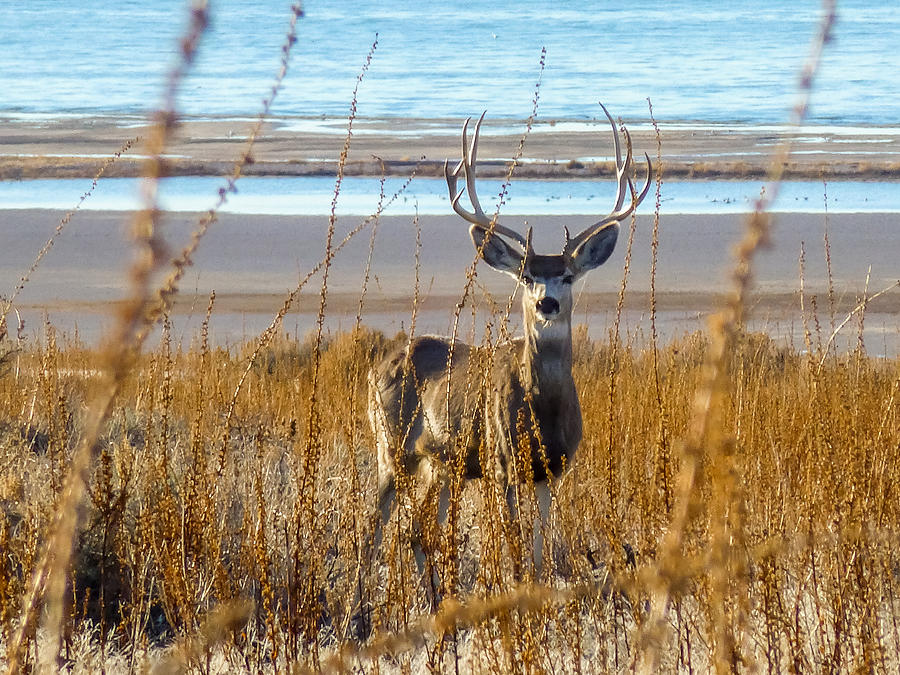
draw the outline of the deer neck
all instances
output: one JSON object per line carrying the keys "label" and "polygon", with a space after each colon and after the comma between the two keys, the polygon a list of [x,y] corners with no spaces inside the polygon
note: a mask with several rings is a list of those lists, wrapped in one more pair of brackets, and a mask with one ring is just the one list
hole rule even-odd
{"label": "deer neck", "polygon": [[521,357],[521,365],[523,385],[534,394],[553,395],[574,385],[572,379],[572,340],[571,321],[569,317],[561,316],[552,322],[544,322],[535,316],[525,313],[525,333]]}

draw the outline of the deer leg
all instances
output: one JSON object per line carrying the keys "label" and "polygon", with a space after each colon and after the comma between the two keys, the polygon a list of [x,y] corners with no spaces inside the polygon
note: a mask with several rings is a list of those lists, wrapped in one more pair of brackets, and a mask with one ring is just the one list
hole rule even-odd
{"label": "deer leg", "polygon": [[445,524],[448,517],[450,497],[449,484],[445,481],[441,481],[441,485],[438,497],[438,508],[437,513],[438,523],[441,525]]}
{"label": "deer leg", "polygon": [[[521,540],[523,538],[519,514],[519,501],[520,485],[517,483],[508,483],[506,489],[505,494],[507,507],[510,518],[509,522],[510,528],[507,532],[511,542],[515,538]],[[523,576],[523,571],[520,562],[515,556],[511,556],[513,567],[513,574],[516,581],[521,581]]]}
{"label": "deer leg", "polygon": [[[438,481],[439,486],[437,497],[436,524],[438,532],[443,532],[443,527],[446,523],[449,510],[450,500],[450,496],[449,485],[447,481],[442,479]],[[430,581],[432,594],[431,600],[434,612],[436,611],[442,599],[440,591],[441,585],[441,579],[435,566],[432,563],[432,572]]]}
{"label": "deer leg", "polygon": [[392,514],[393,506],[396,496],[396,480],[393,472],[389,471],[379,472],[378,480],[377,499],[377,507],[380,515],[379,522],[376,523],[374,542],[376,550],[380,548],[384,529],[389,521]]}
{"label": "deer leg", "polygon": [[[384,471],[378,477],[378,508],[380,516],[379,521],[376,525],[375,542],[376,550],[381,547],[384,530],[392,517],[396,500],[396,481],[395,474],[391,471]],[[421,516],[422,512],[427,511],[420,502],[414,510],[414,515],[412,527],[413,531],[409,541],[414,557],[419,576],[423,577],[426,567],[427,557],[423,542],[425,524]],[[432,479],[430,467],[425,467],[427,460],[420,463],[417,473],[417,483],[423,487],[426,501],[433,490],[431,483]],[[434,579],[438,580],[435,572]],[[438,505],[438,514],[441,509]]]}
{"label": "deer leg", "polygon": [[[536,518],[531,519],[531,539],[535,577],[540,577],[543,569],[543,558],[545,533],[549,531],[549,518],[552,496],[549,484],[545,481],[534,483],[534,489],[537,511]],[[517,483],[508,485],[506,491],[506,499],[513,526],[517,528],[522,528],[519,518],[519,506],[524,484]],[[527,527],[519,530],[523,539],[527,539]],[[529,551],[525,550],[526,557]]]}
{"label": "deer leg", "polygon": [[427,477],[423,480],[428,481],[428,490],[425,499],[432,500],[436,498],[436,504],[433,500],[429,506],[435,505],[433,512],[429,507],[429,512],[434,514],[434,522],[437,533],[442,529],[448,517],[450,497],[449,486],[448,482],[441,477],[438,477],[431,466],[427,471]]}
{"label": "deer leg", "polygon": [[[367,550],[364,557],[370,563],[380,550],[384,531],[392,512],[396,494],[396,483],[394,473],[379,466],[378,474],[377,503],[377,512],[373,514],[374,526],[372,548]],[[351,637],[359,643],[363,643],[370,637],[372,629],[372,605],[368,598],[368,594],[363,578],[363,563],[358,568],[352,607],[343,630],[343,634]]]}
{"label": "deer leg", "polygon": [[416,481],[420,487],[421,500],[419,504],[417,522],[414,527],[415,533],[411,543],[419,575],[425,582],[426,590],[434,611],[441,601],[439,590],[442,583],[435,564],[436,560],[434,553],[439,544],[441,527],[445,521],[449,505],[449,489],[439,470],[428,457],[423,457],[417,469]]}
{"label": "deer leg", "polygon": [[540,577],[543,570],[543,559],[545,534],[550,532],[550,509],[552,501],[552,497],[550,487],[548,481],[542,481],[535,484],[535,494],[539,513],[537,518],[533,524],[533,537],[535,572],[535,577]]}

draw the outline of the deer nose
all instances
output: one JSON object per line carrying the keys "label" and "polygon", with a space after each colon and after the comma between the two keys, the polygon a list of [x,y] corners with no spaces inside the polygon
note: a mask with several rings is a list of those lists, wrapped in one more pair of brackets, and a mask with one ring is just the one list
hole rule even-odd
{"label": "deer nose", "polygon": [[558,313],[559,309],[559,303],[555,298],[549,297],[545,297],[536,302],[536,306],[537,310],[546,316],[552,315]]}

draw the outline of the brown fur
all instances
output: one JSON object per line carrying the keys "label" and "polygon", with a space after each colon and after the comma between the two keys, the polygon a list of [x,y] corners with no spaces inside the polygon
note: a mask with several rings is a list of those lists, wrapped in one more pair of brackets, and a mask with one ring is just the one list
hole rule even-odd
{"label": "brown fur", "polygon": [[[548,472],[557,477],[573,455],[582,434],[580,407],[571,374],[571,346],[551,345],[543,350],[537,341],[521,338],[491,351],[456,342],[449,367],[451,344],[447,338],[429,336],[416,339],[387,357],[370,375],[370,417],[378,443],[378,456],[380,501],[387,497],[399,461],[407,473],[416,474],[423,459],[442,469],[456,463],[450,452],[466,452],[462,462],[465,479],[482,477],[486,469],[497,472],[497,477],[507,483],[521,482],[527,476],[538,482],[547,480]],[[496,466],[482,467],[478,449],[496,445]],[[515,449],[531,447],[530,467],[516,465]],[[524,443],[520,436],[523,431],[528,436]],[[526,401],[526,392],[530,390],[530,401]]]}

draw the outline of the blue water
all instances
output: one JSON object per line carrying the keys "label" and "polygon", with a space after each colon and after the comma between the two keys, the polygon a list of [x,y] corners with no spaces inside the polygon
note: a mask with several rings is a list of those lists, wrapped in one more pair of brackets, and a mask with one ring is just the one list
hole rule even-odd
{"label": "blue water", "polygon": [[[547,48],[546,67],[540,92],[540,115],[546,118],[595,118],[599,99],[626,119],[646,119],[648,96],[659,120],[689,120],[759,124],[785,121],[794,97],[796,78],[819,18],[820,4],[812,0],[745,0],[729,3],[713,0],[554,3],[528,0],[486,2],[434,0],[398,1],[308,0],[300,24],[290,72],[273,110],[277,115],[345,116],[355,80],[377,31],[379,46],[359,94],[359,115],[377,117],[459,118],[488,108],[492,117],[522,118],[529,115],[542,45]],[[186,0],[1,0],[0,11],[0,116],[138,114],[157,107],[164,74],[173,62],[178,37],[186,22]],[[275,74],[291,8],[287,0],[212,0],[213,21],[195,68],[180,97],[181,112],[197,116],[248,115],[257,112]],[[897,123],[900,89],[896,84],[897,46],[900,42],[900,12],[895,0],[883,3],[849,0],[840,3],[834,42],[827,48],[811,112],[813,124],[888,125]]]}
{"label": "blue water", "polygon": [[[297,215],[328,215],[333,197],[334,179],[326,177],[244,177],[237,194],[230,197],[222,211],[240,213]],[[528,215],[607,214],[613,202],[615,185],[609,181],[551,181],[524,180],[512,182],[501,215]],[[662,184],[660,214],[701,214],[744,213],[752,210],[762,184],[754,181],[687,181]],[[0,182],[0,209],[48,208],[70,210],[91,183],[85,179],[53,179],[18,182]],[[827,212],[896,212],[900,210],[895,183],[839,181],[827,185]],[[162,205],[172,211],[201,211],[213,206],[222,179],[201,177],[179,177],[165,180],[161,192]],[[415,179],[399,199],[383,211],[387,215],[444,215],[452,213],[443,179]],[[819,181],[791,181],[783,184],[772,211],[818,213],[826,209],[825,186]],[[89,210],[129,210],[140,207],[137,179],[106,178],[81,208]],[[380,185],[377,178],[347,177],[343,182],[337,212],[342,215],[369,215],[377,210]],[[484,208],[492,213],[500,190],[499,181],[483,180],[480,186]],[[402,185],[403,179],[386,180],[386,194],[392,194]],[[652,214],[654,197],[650,194],[639,212]]]}

